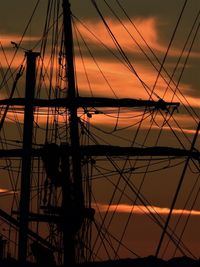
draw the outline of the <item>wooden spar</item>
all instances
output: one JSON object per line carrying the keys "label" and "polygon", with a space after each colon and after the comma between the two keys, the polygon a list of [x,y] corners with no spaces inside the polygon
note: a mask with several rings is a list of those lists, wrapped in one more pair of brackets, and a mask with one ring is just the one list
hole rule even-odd
{"label": "wooden spar", "polygon": [[[80,153],[81,157],[86,156],[92,157],[93,156],[116,156],[145,157],[151,156],[158,157],[186,157],[190,154],[191,158],[199,161],[200,157],[200,152],[197,150],[190,152],[190,150],[170,147],[160,147],[162,146],[142,148],[138,147],[125,147],[106,145],[88,145],[84,146],[80,146]],[[0,158],[14,158],[21,157],[23,153],[23,149],[12,149],[4,150],[0,149]],[[32,148],[31,153],[32,157],[42,157],[43,151],[42,147],[37,149]],[[60,152],[63,156],[66,149],[64,143],[60,148]],[[71,156],[72,151],[70,146],[67,146],[67,155]]]}
{"label": "wooden spar", "polygon": [[[112,98],[96,97],[79,97],[78,95],[74,101],[73,105],[77,108],[104,107],[125,107],[132,108],[136,107],[147,108],[154,108],[158,110],[163,110],[167,111],[171,108],[175,108],[176,109],[179,107],[180,103],[176,102],[166,102],[162,100],[155,101],[151,100],[141,100],[128,98],[116,99]],[[35,107],[60,107],[69,108],[70,104],[70,102],[69,98],[67,99],[62,98],[59,98],[55,99],[34,99],[34,103],[33,101]],[[7,106],[9,103],[9,106],[23,106],[25,102],[25,98],[14,98],[10,99],[0,99],[0,105],[3,106]]]}

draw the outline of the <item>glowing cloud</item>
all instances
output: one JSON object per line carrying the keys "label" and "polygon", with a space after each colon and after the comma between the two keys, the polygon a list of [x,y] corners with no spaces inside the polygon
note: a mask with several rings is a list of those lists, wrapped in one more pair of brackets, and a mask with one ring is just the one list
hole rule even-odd
{"label": "glowing cloud", "polygon": [[[133,52],[138,50],[136,43],[134,43],[133,38],[141,45],[143,42],[136,31],[131,23],[127,21],[123,21],[123,25],[117,22],[110,19],[106,19],[108,24],[116,38],[122,47],[124,47],[128,50]],[[152,17],[147,19],[138,19],[134,22],[138,29],[145,33],[143,36],[150,46],[154,46],[157,42],[156,19]],[[95,23],[88,21],[84,22],[90,30],[90,31],[94,33],[98,33],[98,38],[107,46],[111,48],[116,48],[106,29],[102,22]],[[95,43],[99,41],[92,36],[88,30],[82,27],[82,25],[78,23],[77,26],[81,31],[83,37],[87,40]],[[129,33],[129,32],[132,33],[132,38]]]}
{"label": "glowing cloud", "polygon": [[[131,22],[124,20],[122,24],[114,20],[109,19],[111,18],[105,19],[108,25],[121,47],[127,51],[134,53],[141,51],[139,47],[147,48],[146,47],[145,41],[151,49],[158,52],[165,53],[167,49],[167,44],[162,43],[159,37],[158,27],[159,22],[156,17],[149,17],[147,18],[142,18],[132,19],[133,25]],[[98,33],[98,38],[107,46],[112,49],[116,47],[109,34],[102,22],[94,23],[90,21],[86,21],[85,24],[92,33]],[[85,28],[79,23],[77,23],[77,27],[80,31],[82,35],[88,42],[93,43],[99,43],[99,41]],[[179,56],[181,50],[175,47],[170,49],[169,55],[175,57]],[[195,58],[200,57],[200,53],[196,52],[191,52],[189,56]],[[183,54],[186,55],[186,53]]]}
{"label": "glowing cloud", "polygon": [[[0,33],[0,41],[4,48],[8,47],[11,48],[12,48],[13,44],[10,42],[15,42],[17,45],[20,41],[21,43],[22,37],[19,35],[11,35]],[[23,43],[26,42],[26,43],[39,40],[39,38],[38,37],[28,36],[24,36],[23,39]]]}
{"label": "glowing cloud", "polygon": [[[164,215],[168,215],[170,211],[170,209],[168,208],[164,208],[156,206],[148,206],[136,205],[134,206],[125,204],[113,205],[107,206],[109,205],[101,204],[97,204],[99,212],[103,213],[107,211],[111,212],[124,213],[130,213],[141,215],[149,213]],[[173,215],[178,215],[182,214],[183,215],[187,215],[200,216],[200,211],[196,210],[190,210],[174,209],[172,212]]]}

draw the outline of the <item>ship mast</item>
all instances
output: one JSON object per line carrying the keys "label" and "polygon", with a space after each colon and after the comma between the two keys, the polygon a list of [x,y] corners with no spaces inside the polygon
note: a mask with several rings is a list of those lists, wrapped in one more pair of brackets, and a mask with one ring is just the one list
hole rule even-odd
{"label": "ship mast", "polygon": [[22,163],[21,186],[20,201],[19,232],[19,244],[18,257],[19,261],[23,264],[26,262],[27,252],[28,227],[28,223],[30,200],[30,195],[31,173],[31,159],[33,127],[34,115],[34,108],[33,103],[35,90],[36,76],[36,59],[38,54],[31,51],[26,53],[27,60],[26,81],[25,95],[24,120],[23,142],[22,155]]}
{"label": "ship mast", "polygon": [[[69,179],[68,183],[64,182],[63,189],[63,206],[64,212],[63,221],[63,234],[64,256],[64,264],[71,266],[75,265],[75,234],[79,229],[74,230],[74,224],[82,225],[81,219],[84,207],[84,200],[82,186],[81,159],[80,152],[79,131],[76,101],[77,95],[75,83],[74,67],[73,42],[73,37],[71,21],[71,13],[69,0],[63,0],[63,16],[64,38],[64,43],[66,59],[66,74],[68,85],[68,99],[69,107],[68,105],[70,127],[71,155],[68,159],[69,164],[72,166],[72,169],[67,171],[71,177],[66,177],[66,179]],[[67,188],[71,182],[73,186],[74,195],[69,197],[69,188]],[[73,198],[72,202],[69,198]],[[80,219],[80,223],[76,221]]]}

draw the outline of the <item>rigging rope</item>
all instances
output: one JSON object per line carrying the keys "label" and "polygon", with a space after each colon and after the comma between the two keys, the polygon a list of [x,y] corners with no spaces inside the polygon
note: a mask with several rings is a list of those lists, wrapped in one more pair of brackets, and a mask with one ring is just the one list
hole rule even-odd
{"label": "rigging rope", "polygon": [[134,74],[140,82],[143,87],[149,96],[151,100],[152,96],[153,95],[155,95],[159,100],[160,98],[155,92],[151,92],[151,90],[148,86],[140,77],[137,72],[128,58],[126,54],[119,43],[111,30],[109,26],[105,20],[96,3],[95,0],[91,0],[94,6],[103,22],[109,33],[113,41],[116,46],[116,47],[121,55],[127,63]]}
{"label": "rigging rope", "polygon": [[[143,41],[158,63],[161,65],[161,63],[159,59],[155,53],[144,38],[133,22],[124,8],[120,3],[119,0],[116,0],[116,2],[128,20],[132,25]],[[182,103],[186,110],[192,117],[197,123],[199,118],[199,117],[195,110],[194,109],[190,104],[186,98],[181,91],[179,87],[178,88],[174,81],[172,80],[174,86],[175,84],[176,88],[175,91],[176,89],[178,91],[180,95],[184,100],[188,106],[188,108],[183,102],[180,97],[176,94],[177,99]],[[164,67],[163,65],[163,69],[165,73],[169,78],[171,77],[170,75]],[[161,72],[160,75],[162,78],[166,83],[167,85],[167,81]],[[155,65],[154,66],[152,61],[152,65],[158,72],[158,70]],[[198,14],[197,15],[193,24],[194,25],[195,25]],[[135,40],[133,37],[130,32],[129,32],[132,39],[135,41]],[[146,56],[149,61],[151,62],[151,59]],[[175,90],[173,89],[170,85],[170,89],[173,91]],[[194,115],[190,112],[189,107],[194,114]],[[192,25],[192,27],[191,32],[193,28],[193,26]],[[142,50],[141,50],[142,52],[144,51]],[[194,116],[195,114],[196,118]],[[126,30],[128,31],[127,28]]]}
{"label": "rigging rope", "polygon": [[[187,159],[184,166],[183,171],[181,176],[176,190],[174,196],[167,219],[160,238],[159,244],[158,244],[155,256],[158,257],[160,251],[164,238],[166,232],[169,224],[169,222],[171,218],[172,212],[175,206],[180,190],[184,179],[188,164],[190,160],[190,154],[187,158]],[[200,127],[200,123],[199,123],[194,137],[191,145],[190,152],[191,153],[193,151],[195,144],[197,138],[199,133]]]}

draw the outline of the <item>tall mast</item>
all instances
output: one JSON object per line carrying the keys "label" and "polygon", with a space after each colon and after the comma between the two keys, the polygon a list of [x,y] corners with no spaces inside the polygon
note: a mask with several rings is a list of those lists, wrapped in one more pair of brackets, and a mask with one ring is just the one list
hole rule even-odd
{"label": "tall mast", "polygon": [[20,213],[19,222],[20,226],[19,231],[19,245],[18,256],[19,260],[22,264],[26,262],[27,252],[28,223],[29,212],[30,196],[31,171],[32,143],[33,126],[34,116],[33,114],[34,110],[34,105],[33,107],[35,89],[36,77],[36,59],[39,53],[29,52],[26,53],[27,61],[26,79],[25,96],[25,100],[24,123],[23,137],[22,160],[22,168],[21,181],[20,204]]}
{"label": "tall mast", "polygon": [[63,0],[63,7],[64,29],[64,39],[66,58],[67,63],[66,74],[68,82],[68,100],[69,104],[68,108],[70,117],[70,134],[72,154],[72,162],[74,182],[75,182],[77,187],[82,191],[82,180],[81,167],[79,149],[80,145],[79,140],[79,136],[78,119],[77,112],[76,97],[77,99],[75,83],[74,67],[73,60],[74,62],[73,51],[73,39],[71,23],[71,16],[70,5],[68,0]]}
{"label": "tall mast", "polygon": [[[63,198],[64,218],[64,227],[63,231],[64,237],[64,264],[67,264],[72,267],[75,263],[75,232],[71,229],[73,229],[73,225],[76,221],[78,216],[77,214],[78,212],[80,217],[84,206],[84,200],[82,186],[81,159],[80,151],[79,134],[79,123],[77,113],[77,109],[76,100],[77,96],[75,82],[74,66],[73,43],[73,37],[71,21],[71,13],[69,0],[63,0],[63,14],[64,36],[64,42],[66,58],[66,75],[68,83],[68,96],[67,96],[69,104],[68,108],[69,112],[70,129],[71,155],[69,160],[72,166],[71,172],[70,173],[71,177],[70,177],[73,184],[74,194],[74,203],[69,203],[68,199],[65,193]],[[70,189],[64,188],[63,192],[66,192]],[[64,215],[68,212],[68,218]],[[67,186],[67,183],[64,184]]]}

